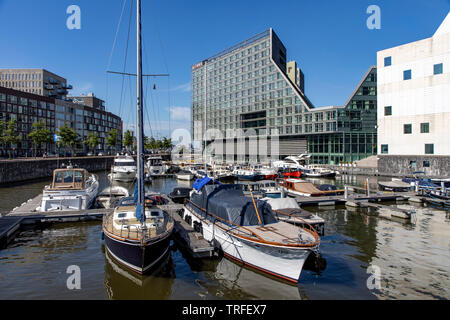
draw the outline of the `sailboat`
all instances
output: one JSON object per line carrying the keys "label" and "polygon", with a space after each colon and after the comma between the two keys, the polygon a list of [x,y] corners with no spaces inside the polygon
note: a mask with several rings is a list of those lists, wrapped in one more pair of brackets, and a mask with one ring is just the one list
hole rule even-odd
{"label": "sailboat", "polygon": [[129,269],[140,274],[146,273],[163,260],[169,250],[170,239],[174,226],[174,221],[166,212],[157,207],[156,201],[149,197],[145,197],[144,184],[144,166],[143,123],[142,56],[141,31],[141,0],[137,0],[137,125],[137,170],[134,197],[122,198],[114,212],[104,215],[102,227],[107,252],[118,262]]}

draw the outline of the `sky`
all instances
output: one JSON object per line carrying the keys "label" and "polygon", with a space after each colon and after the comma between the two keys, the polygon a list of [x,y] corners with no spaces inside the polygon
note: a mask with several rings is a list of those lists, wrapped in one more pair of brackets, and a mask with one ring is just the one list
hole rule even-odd
{"label": "sky", "polygon": [[[169,77],[153,77],[144,79],[145,134],[156,137],[168,136],[176,128],[190,129],[190,86],[191,66],[235,44],[272,27],[286,47],[288,61],[295,60],[305,75],[305,93],[315,106],[343,105],[370,66],[376,65],[376,51],[431,37],[450,10],[450,0],[415,1],[411,0],[344,0],[277,0],[143,0],[142,16],[144,49],[143,56],[143,74],[169,74]],[[136,73],[136,49],[135,0],[0,0],[0,68],[43,68],[66,78],[73,86],[72,95],[92,93],[106,101],[106,109],[122,117],[125,129],[132,129],[135,122],[136,78],[110,74],[105,71]],[[80,7],[81,29],[69,30],[66,23],[71,14],[66,11],[71,4]],[[366,22],[371,15],[365,11],[371,4],[380,7],[380,29],[368,29]]]}

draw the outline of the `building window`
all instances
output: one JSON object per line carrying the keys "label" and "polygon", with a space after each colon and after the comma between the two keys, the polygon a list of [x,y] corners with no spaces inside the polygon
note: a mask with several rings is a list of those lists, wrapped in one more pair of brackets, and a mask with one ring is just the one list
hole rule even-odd
{"label": "building window", "polygon": [[421,123],[420,125],[421,127],[420,132],[423,133],[429,133],[429,123]]}
{"label": "building window", "polygon": [[443,72],[443,64],[441,63],[439,64],[435,64],[434,67],[434,73],[435,75],[440,74],[444,73]]}
{"label": "building window", "polygon": [[427,161],[423,161],[423,167],[425,168],[429,168],[430,166],[430,162],[426,160]]}
{"label": "building window", "polygon": [[384,154],[388,154],[388,145],[386,144],[382,144],[381,147],[381,153]]}
{"label": "building window", "polygon": [[404,134],[411,134],[412,132],[412,124],[404,124]]}
{"label": "building window", "polygon": [[407,80],[411,79],[411,69],[407,70],[406,69],[403,73],[403,80]]}
{"label": "building window", "polygon": [[434,144],[425,144],[425,154],[434,154]]}
{"label": "building window", "polygon": [[385,67],[390,66],[391,66],[391,56],[387,57],[385,57],[384,60],[384,65]]}
{"label": "building window", "polygon": [[392,106],[385,106],[384,110],[384,114],[385,116],[389,116],[392,115]]}

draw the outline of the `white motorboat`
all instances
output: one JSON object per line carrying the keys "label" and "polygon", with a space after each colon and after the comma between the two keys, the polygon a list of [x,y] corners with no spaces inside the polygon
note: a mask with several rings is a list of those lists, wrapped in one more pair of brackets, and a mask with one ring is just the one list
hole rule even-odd
{"label": "white motorboat", "polygon": [[190,199],[185,202],[183,217],[194,229],[199,231],[207,241],[214,242],[223,252],[226,257],[270,275],[295,284],[299,282],[299,277],[304,264],[310,253],[317,250],[320,242],[319,234],[312,228],[302,228],[276,219],[272,210],[267,202],[244,196],[241,187],[235,184],[221,184],[211,183],[212,179],[207,177],[196,181]]}
{"label": "white motorboat", "polygon": [[111,176],[110,174],[112,180],[128,182],[134,181],[136,177],[137,168],[135,163],[134,158],[128,155],[119,155],[114,158],[114,163],[111,168]]}
{"label": "white motorboat", "polygon": [[306,154],[304,154],[297,156],[288,156],[283,160],[274,162],[273,165],[275,168],[282,169],[298,169],[302,171],[302,175],[309,177],[332,177],[336,176],[337,172],[323,167],[319,165],[309,164],[309,160],[311,156]]}
{"label": "white motorboat", "polygon": [[40,207],[36,210],[42,212],[55,211],[75,211],[88,209],[91,207],[98,192],[99,184],[97,176],[94,174],[90,174],[87,170],[79,168],[74,168],[69,166],[69,167],[62,169],[55,169],[53,172],[53,179],[52,184],[45,187],[43,191],[43,195]]}
{"label": "white motorboat", "polygon": [[127,188],[120,186],[111,186],[113,187],[108,187],[101,191],[98,195],[96,199],[97,207],[102,208],[114,208],[115,206],[121,198],[130,196]]}
{"label": "white motorboat", "polygon": [[182,170],[175,174],[175,175],[178,180],[190,181],[194,179],[195,175],[191,172],[186,170]]}
{"label": "white motorboat", "polygon": [[162,157],[160,156],[152,156],[147,158],[146,167],[147,165],[148,173],[153,177],[162,177],[166,174],[167,170],[167,166],[163,164]]}
{"label": "white motorboat", "polygon": [[324,228],[325,220],[317,215],[307,211],[300,208],[296,199],[292,198],[263,198],[262,200],[266,201],[271,207],[274,212],[277,219],[285,222],[304,227],[307,223],[308,224],[315,228],[319,235],[324,235]]}

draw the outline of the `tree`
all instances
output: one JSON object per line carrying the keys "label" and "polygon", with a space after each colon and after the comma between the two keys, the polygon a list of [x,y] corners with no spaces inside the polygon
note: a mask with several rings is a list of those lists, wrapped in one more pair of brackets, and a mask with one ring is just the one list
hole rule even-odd
{"label": "tree", "polygon": [[78,133],[67,125],[67,123],[66,122],[64,126],[59,128],[57,133],[60,138],[60,144],[64,146],[65,147],[70,147],[73,156],[73,150],[76,145],[80,142],[80,137]]}
{"label": "tree", "polygon": [[171,138],[164,137],[163,139],[162,146],[163,144],[163,149],[167,150],[170,149],[170,151],[173,147],[172,140]]}
{"label": "tree", "polygon": [[117,129],[112,129],[108,132],[108,136],[106,138],[106,143],[108,147],[113,148],[113,147],[116,148],[119,142],[119,137]]}
{"label": "tree", "polygon": [[[13,119],[6,123],[6,128],[3,132],[3,137],[2,141],[5,145],[9,144],[13,145],[18,143],[21,141],[21,137],[17,132],[17,119]],[[8,150],[9,156],[11,155],[10,150]]]}
{"label": "tree", "polygon": [[42,143],[51,143],[52,141],[51,135],[52,133],[47,127],[45,122],[41,120],[38,122],[33,123],[32,128],[33,126],[32,132],[27,136],[28,138],[33,140],[34,150],[34,156],[36,156],[36,149],[38,148],[40,149]]}
{"label": "tree", "polygon": [[127,149],[127,151],[129,146],[133,145],[133,136],[130,130],[127,130],[124,135],[123,144]]}
{"label": "tree", "polygon": [[0,155],[4,153],[3,152],[5,148],[4,134],[6,125],[6,122],[2,120],[0,122],[0,141],[1,149],[2,153]]}
{"label": "tree", "polygon": [[88,135],[84,141],[84,143],[88,148],[88,149],[92,148],[92,150],[95,154],[95,150],[98,145],[99,145],[100,141],[99,136],[93,133],[94,132],[89,132]]}

